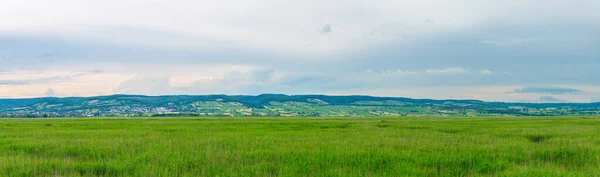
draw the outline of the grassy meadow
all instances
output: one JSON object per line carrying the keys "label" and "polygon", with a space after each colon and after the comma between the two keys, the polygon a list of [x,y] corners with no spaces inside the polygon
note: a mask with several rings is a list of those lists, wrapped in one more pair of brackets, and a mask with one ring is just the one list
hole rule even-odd
{"label": "grassy meadow", "polygon": [[141,118],[119,119],[0,119],[0,176],[600,176],[600,117],[558,117],[464,118],[418,118],[163,118],[153,119]]}

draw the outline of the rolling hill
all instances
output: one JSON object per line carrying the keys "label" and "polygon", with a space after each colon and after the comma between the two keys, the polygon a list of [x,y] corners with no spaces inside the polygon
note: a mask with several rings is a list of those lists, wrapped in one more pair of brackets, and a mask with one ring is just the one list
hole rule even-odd
{"label": "rolling hill", "polygon": [[111,117],[134,116],[311,116],[354,117],[389,116],[528,116],[575,115],[595,115],[600,113],[600,103],[551,103],[553,104],[487,102],[476,100],[448,100],[416,99],[396,97],[350,96],[303,95],[264,94],[256,96],[238,95],[185,95],[163,96],[117,95],[90,97],[78,97],[56,98],[52,97],[20,99],[0,99],[0,117]]}

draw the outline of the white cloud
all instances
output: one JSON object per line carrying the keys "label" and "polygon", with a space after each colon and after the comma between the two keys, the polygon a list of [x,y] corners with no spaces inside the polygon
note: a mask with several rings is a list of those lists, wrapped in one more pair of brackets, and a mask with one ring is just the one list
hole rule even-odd
{"label": "white cloud", "polygon": [[395,70],[384,70],[382,69],[377,72],[375,72],[371,69],[367,69],[366,72],[370,74],[377,74],[386,76],[403,75],[416,75],[420,73],[412,71],[406,70],[399,70],[401,69]]}
{"label": "white cloud", "polygon": [[[343,51],[399,40],[397,33],[404,33],[414,38],[463,28],[473,25],[476,15],[475,9],[467,8],[470,3],[466,0],[450,1],[424,0],[427,2],[404,0],[400,1],[378,0],[372,2],[335,0],[325,2],[317,0],[297,1],[288,1],[284,2],[273,0],[244,1],[234,0],[215,1],[201,0],[185,0],[165,1],[129,0],[125,2],[112,0],[92,1],[61,0],[42,2],[35,0],[20,0],[18,1],[0,1],[0,31],[60,34],[74,38],[101,40],[119,44],[125,42],[138,45],[153,44],[193,48],[199,46],[205,46],[206,41],[220,41],[248,47],[270,49],[277,51],[304,53],[309,52],[329,53],[339,51]],[[113,29],[137,29],[162,32],[149,37],[144,37],[144,32],[132,33]],[[366,37],[362,34],[383,30],[385,37]],[[435,20],[437,25],[429,25],[423,19]],[[167,42],[156,43],[157,39]],[[174,36],[184,36],[180,38],[171,38]],[[135,8],[135,13],[130,12]]]}
{"label": "white cloud", "polygon": [[[35,0],[26,0],[10,1],[0,1],[0,31],[43,33],[58,33],[68,36],[86,39],[107,40],[116,43],[123,41],[140,45],[145,44],[187,46],[192,48],[211,40],[237,44],[249,47],[273,49],[277,51],[320,52],[346,51],[358,48],[398,41],[405,35],[413,39],[417,38],[424,39],[440,34],[476,28],[487,25],[496,25],[506,21],[521,24],[528,24],[567,19],[584,22],[597,20],[599,3],[592,0],[582,0],[571,3],[556,0],[523,2],[519,0],[474,2],[470,0],[375,0],[367,2],[356,0],[332,0],[325,2],[318,0],[291,0],[284,3],[277,0],[262,0],[252,1],[230,0],[215,1],[203,0],[175,0],[171,1],[155,0],[129,0],[125,2],[114,0],[92,1],[68,0],[41,1]],[[112,29],[138,29],[165,32],[146,39],[138,33],[117,32]],[[516,44],[524,42],[519,38],[495,39],[483,40],[482,43],[497,45]],[[319,28],[322,33],[335,28],[335,35],[320,35]],[[172,36],[184,36],[173,40]],[[156,43],[157,39],[168,42]],[[533,3],[537,8],[529,8]]]}
{"label": "white cloud", "polygon": [[176,90],[169,84],[169,77],[154,77],[142,76],[140,77],[135,77],[125,81],[119,84],[119,86],[112,91],[113,93],[126,94],[136,94],[155,95],[178,94]]}
{"label": "white cloud", "polygon": [[277,85],[287,76],[283,72],[269,69],[254,68],[249,70],[242,68],[235,70],[230,70],[223,74],[215,77],[202,77],[202,75],[186,78],[179,73],[175,73],[177,76],[162,75],[158,74],[143,76],[139,76],[133,77],[120,83],[116,88],[112,90],[113,93],[128,94],[162,95],[177,94],[260,94],[269,89],[281,88],[281,85]]}
{"label": "white cloud", "polygon": [[454,74],[463,73],[467,72],[467,70],[459,67],[450,67],[452,68],[436,69],[427,69],[425,72],[425,73],[430,74]]}
{"label": "white cloud", "polygon": [[48,88],[44,94],[46,94],[44,95],[48,97],[52,97],[56,96],[56,91],[54,89],[50,88]]}
{"label": "white cloud", "polygon": [[508,39],[503,39],[487,40],[483,40],[478,43],[489,45],[506,47],[511,46],[516,46],[525,44],[528,42],[534,41],[531,39],[521,39],[512,38]]}
{"label": "white cloud", "polygon": [[[600,0],[561,1],[557,0],[509,0],[501,1],[443,0],[374,0],[369,2],[360,0],[300,1],[257,0],[253,1],[229,0],[218,1],[200,0],[107,0],[97,1],[63,0],[46,1],[34,0],[6,0],[0,2],[0,97],[42,97],[47,88],[59,90],[61,95],[76,94],[86,96],[117,93],[160,94],[223,92],[235,94],[270,92],[299,92],[313,88],[319,93],[347,88],[387,88],[396,90],[434,86],[501,86],[509,84],[518,85],[532,81],[541,84],[570,84],[587,83],[598,84],[598,80],[592,76],[600,64],[590,58],[597,58],[598,34],[595,30],[600,22]],[[485,77],[489,79],[472,79],[483,74],[511,75],[511,71],[520,77]],[[569,67],[564,67],[564,58],[569,58]],[[545,63],[543,68],[535,67],[541,60]],[[358,71],[363,68],[373,68],[366,73]],[[268,67],[274,71],[255,72]],[[483,45],[519,47],[487,47]],[[415,89],[431,95],[436,93]],[[437,77],[451,74],[456,74],[451,77]],[[150,90],[144,86],[157,87]]]}

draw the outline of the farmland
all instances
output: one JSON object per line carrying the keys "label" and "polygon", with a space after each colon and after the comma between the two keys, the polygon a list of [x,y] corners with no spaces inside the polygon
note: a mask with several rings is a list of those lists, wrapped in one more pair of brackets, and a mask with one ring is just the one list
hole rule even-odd
{"label": "farmland", "polygon": [[46,119],[0,119],[0,176],[600,176],[600,117],[503,117],[443,118],[439,117],[349,118],[136,118]]}
{"label": "farmland", "polygon": [[230,95],[198,95],[188,96],[184,95],[166,96],[118,95],[87,97],[78,97],[56,98],[52,97],[23,99],[0,99],[0,117],[10,118],[79,117],[183,117],[189,116],[196,117],[399,117],[414,116],[461,117],[490,116],[591,116],[600,114],[600,103],[518,103],[488,102],[476,100],[444,100],[416,99],[396,97],[348,96],[304,95],[263,94],[258,96]]}

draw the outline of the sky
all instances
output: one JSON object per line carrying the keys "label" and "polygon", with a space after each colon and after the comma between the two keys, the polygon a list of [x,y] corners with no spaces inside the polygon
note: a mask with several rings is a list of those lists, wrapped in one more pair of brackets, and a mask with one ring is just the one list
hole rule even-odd
{"label": "sky", "polygon": [[168,95],[228,94],[251,95],[266,93],[299,94],[362,95],[444,99],[475,99],[487,101],[526,102],[600,102],[600,0],[494,0],[486,1],[464,0],[248,0],[126,0],[0,0],[0,98],[61,97],[121,94]]}

